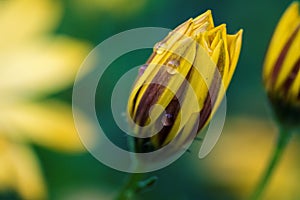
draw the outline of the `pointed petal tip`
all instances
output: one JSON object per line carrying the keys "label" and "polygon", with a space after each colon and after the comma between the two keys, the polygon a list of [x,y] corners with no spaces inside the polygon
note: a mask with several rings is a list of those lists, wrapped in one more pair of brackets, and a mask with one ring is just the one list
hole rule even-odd
{"label": "pointed petal tip", "polygon": [[241,29],[234,34],[228,34],[229,37],[237,39],[237,38],[241,38],[244,32],[244,31],[245,30]]}
{"label": "pointed petal tip", "polygon": [[289,7],[291,9],[298,12],[299,11],[299,7],[300,5],[298,1],[295,1],[291,3]]}
{"label": "pointed petal tip", "polygon": [[235,39],[239,44],[241,47],[243,32],[245,30],[241,29],[234,35],[235,37]]}
{"label": "pointed petal tip", "polygon": [[225,28],[228,26],[224,23],[222,24],[221,24],[215,28],[221,28],[219,29]]}
{"label": "pointed petal tip", "polygon": [[288,7],[284,13],[286,13],[284,14],[288,13],[292,14],[293,12],[293,15],[298,15],[296,16],[300,17],[299,9],[300,5],[298,1],[295,1],[291,3]]}
{"label": "pointed petal tip", "polygon": [[200,15],[205,16],[212,16],[212,11],[209,9],[202,14]]}
{"label": "pointed petal tip", "polygon": [[242,29],[241,29],[235,34],[239,37],[241,37],[243,34],[244,30]]}
{"label": "pointed petal tip", "polygon": [[212,17],[212,13],[211,10],[207,10],[207,11],[201,14],[192,20],[195,21],[201,21],[206,18],[211,17]]}
{"label": "pointed petal tip", "polygon": [[207,15],[212,15],[212,11],[210,9],[205,12]]}

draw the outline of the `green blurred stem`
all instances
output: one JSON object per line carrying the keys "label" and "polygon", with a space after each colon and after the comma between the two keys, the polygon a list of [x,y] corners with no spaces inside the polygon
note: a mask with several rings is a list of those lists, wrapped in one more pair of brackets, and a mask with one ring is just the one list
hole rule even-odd
{"label": "green blurred stem", "polygon": [[124,186],[121,190],[116,198],[116,200],[130,200],[134,199],[134,195],[135,197],[137,190],[136,192],[138,182],[142,179],[143,175],[144,174],[136,173],[131,173],[128,178]]}
{"label": "green blurred stem", "polygon": [[277,140],[277,144],[273,152],[273,154],[270,160],[265,172],[256,188],[253,193],[250,199],[253,200],[257,200],[261,199],[263,193],[270,180],[275,169],[290,139],[292,134],[290,131],[283,128],[280,128],[280,130],[279,135]]}

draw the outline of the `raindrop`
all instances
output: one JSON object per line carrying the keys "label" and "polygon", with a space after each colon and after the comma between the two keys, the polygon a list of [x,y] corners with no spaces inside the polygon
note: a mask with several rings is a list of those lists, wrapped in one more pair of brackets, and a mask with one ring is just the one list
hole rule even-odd
{"label": "raindrop", "polygon": [[172,75],[176,74],[178,71],[175,69],[171,67],[168,67],[167,70],[168,73]]}
{"label": "raindrop", "polygon": [[167,63],[167,67],[168,66],[176,68],[180,65],[180,61],[176,59],[172,60],[171,60]]}
{"label": "raindrop", "polygon": [[171,126],[173,123],[173,115],[171,114],[165,114],[162,119],[162,122],[163,126]]}
{"label": "raindrop", "polygon": [[167,64],[167,72],[172,75],[176,74],[178,72],[177,69],[179,67],[180,63],[180,61],[175,59],[174,60],[170,60]]}
{"label": "raindrop", "polygon": [[144,72],[148,66],[148,64],[144,64],[146,65],[142,65],[139,69],[139,75],[141,76]]}
{"label": "raindrop", "polygon": [[157,54],[161,54],[166,50],[167,46],[166,44],[162,42],[159,42],[155,44],[153,51],[157,53]]}

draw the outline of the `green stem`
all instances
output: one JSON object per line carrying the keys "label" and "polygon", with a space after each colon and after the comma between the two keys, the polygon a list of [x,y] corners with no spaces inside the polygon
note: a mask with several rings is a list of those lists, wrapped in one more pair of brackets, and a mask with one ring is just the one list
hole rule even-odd
{"label": "green stem", "polygon": [[144,174],[135,173],[133,173],[129,175],[128,179],[116,198],[116,200],[132,200],[134,197],[136,192],[137,184],[141,179],[143,175]]}
{"label": "green stem", "polygon": [[259,200],[261,197],[265,189],[269,182],[276,167],[279,162],[281,156],[291,137],[291,132],[282,128],[281,127],[277,142],[277,144],[273,152],[273,154],[269,163],[267,167],[265,172],[256,188],[253,193],[250,199],[253,200]]}

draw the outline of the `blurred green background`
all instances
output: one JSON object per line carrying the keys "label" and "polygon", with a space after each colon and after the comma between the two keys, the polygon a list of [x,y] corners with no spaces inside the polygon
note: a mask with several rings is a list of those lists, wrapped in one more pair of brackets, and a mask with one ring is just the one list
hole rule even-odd
{"label": "blurred green background", "polygon": [[[122,31],[140,27],[163,27],[172,29],[189,18],[195,17],[208,9],[212,9],[215,25],[227,23],[228,33],[236,33],[240,28],[244,29],[242,49],[238,65],[229,89],[227,93],[227,118],[224,131],[215,148],[209,156],[202,160],[197,157],[200,143],[194,142],[191,151],[169,166],[163,169],[149,174],[159,176],[158,182],[152,190],[138,195],[142,199],[172,199],[176,200],[221,199],[235,200],[246,199],[252,190],[268,159],[276,137],[276,129],[271,119],[271,114],[262,84],[261,75],[263,59],[273,31],[281,15],[292,1],[252,0],[253,1],[237,0],[218,1],[213,0],[70,0],[59,1],[63,15],[53,34],[58,35],[67,35],[90,44],[94,47],[107,38]],[[48,191],[48,198],[54,200],[113,199],[123,184],[128,175],[105,166],[94,158],[89,153],[67,154],[37,145],[31,144],[37,154]],[[265,199],[292,200],[300,199],[300,161],[299,157],[300,147],[300,137],[295,135],[266,193]],[[114,73],[114,77],[104,77],[102,82],[105,90],[99,86],[97,96],[97,110],[99,114],[99,120],[111,115],[109,98],[112,87],[123,72],[135,66],[143,64],[151,53],[151,49],[132,52],[123,56],[111,65],[109,69]],[[72,86],[47,96],[46,99],[59,99],[71,104]],[[0,199],[23,199],[14,190],[6,190],[0,193]],[[107,130],[116,134],[118,130],[109,118],[104,123]]]}

